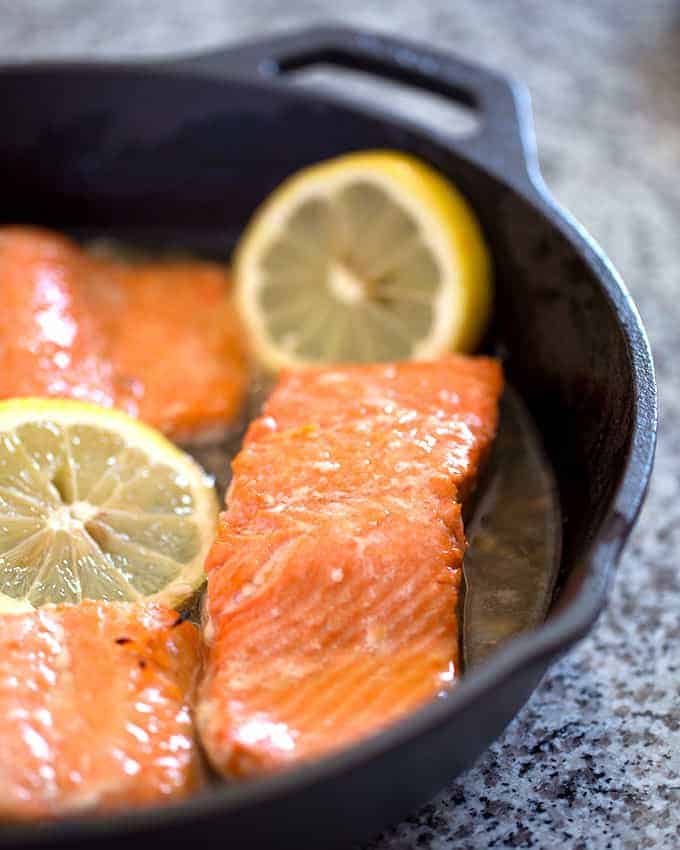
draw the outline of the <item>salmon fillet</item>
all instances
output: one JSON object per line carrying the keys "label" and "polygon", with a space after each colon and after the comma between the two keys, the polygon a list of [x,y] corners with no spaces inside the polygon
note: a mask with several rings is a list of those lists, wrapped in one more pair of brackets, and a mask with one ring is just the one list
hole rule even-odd
{"label": "salmon fillet", "polygon": [[216,264],[199,261],[126,263],[89,255],[68,239],[38,228],[0,227],[0,296],[4,309],[0,317],[0,397],[35,395],[68,397],[121,408],[155,426],[177,441],[191,441],[222,432],[240,413],[247,387],[247,368],[240,330],[230,298],[231,284],[225,271]]}
{"label": "salmon fillet", "polygon": [[134,412],[134,399],[118,381],[109,358],[101,321],[90,309],[81,282],[92,274],[87,257],[69,240],[36,228],[0,228],[0,397],[29,396],[65,396],[108,406],[117,403],[129,412]]}
{"label": "salmon fillet", "polygon": [[204,632],[208,648],[205,678],[199,688],[197,725],[212,765],[228,777],[248,776],[279,769],[295,761],[318,756],[383,728],[449,688],[459,672],[458,603],[465,539],[460,511],[496,433],[502,377],[499,365],[492,359],[451,356],[436,362],[317,369],[285,374],[249,432],[233,466],[233,477],[217,538],[207,559],[208,583]]}
{"label": "salmon fillet", "polygon": [[110,333],[110,356],[116,374],[130,377],[135,391],[138,416],[181,442],[220,436],[228,425],[238,417],[247,391],[248,376],[240,326],[229,297],[230,282],[224,270],[216,264],[192,261],[141,262],[131,265],[113,262],[106,266],[106,274],[95,278],[98,284],[91,291],[98,313],[108,315],[112,327]]}
{"label": "salmon fillet", "polygon": [[189,622],[177,624],[177,613],[155,605],[116,605],[99,602],[85,602],[76,606],[50,606],[25,614],[5,614],[0,623],[0,821],[56,817],[83,812],[97,812],[185,797],[200,785],[201,771],[193,734],[189,705],[200,657],[199,631]]}

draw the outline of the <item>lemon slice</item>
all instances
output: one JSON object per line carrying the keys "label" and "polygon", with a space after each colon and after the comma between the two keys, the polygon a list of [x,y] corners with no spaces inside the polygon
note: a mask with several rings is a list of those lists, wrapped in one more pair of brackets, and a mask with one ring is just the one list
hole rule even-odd
{"label": "lemon slice", "polygon": [[346,155],[302,170],[286,180],[256,212],[237,246],[234,263],[239,311],[248,330],[255,355],[269,369],[315,362],[431,359],[451,350],[470,351],[478,344],[490,315],[492,294],[491,266],[478,221],[459,191],[429,166],[398,152],[376,151]]}
{"label": "lemon slice", "polygon": [[76,603],[86,598],[120,601],[154,600],[174,608],[182,605],[202,585],[204,557],[214,534],[217,511],[216,494],[202,468],[154,430],[117,411],[77,402],[28,398],[0,402],[0,612],[19,611],[49,603]]}

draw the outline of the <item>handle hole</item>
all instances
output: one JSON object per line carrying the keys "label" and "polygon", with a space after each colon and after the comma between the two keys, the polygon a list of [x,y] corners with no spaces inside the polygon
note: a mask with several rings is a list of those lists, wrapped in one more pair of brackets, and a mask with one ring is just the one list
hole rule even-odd
{"label": "handle hole", "polygon": [[311,65],[299,67],[282,65],[277,70],[285,74],[286,80],[299,87],[339,97],[373,108],[377,105],[386,111],[392,112],[399,117],[451,136],[466,137],[476,134],[481,128],[481,116],[472,103],[457,103],[445,94],[438,94],[427,90],[417,83],[412,84],[376,76],[368,70],[346,69],[326,60]]}

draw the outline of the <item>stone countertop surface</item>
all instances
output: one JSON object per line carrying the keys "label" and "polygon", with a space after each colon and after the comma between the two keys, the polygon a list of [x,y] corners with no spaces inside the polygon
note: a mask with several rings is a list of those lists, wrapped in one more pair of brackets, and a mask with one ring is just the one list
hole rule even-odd
{"label": "stone countertop surface", "polygon": [[680,355],[680,3],[673,0],[579,0],[568,5],[552,0],[457,0],[392,0],[388,3],[366,0],[253,0],[249,3],[224,0],[101,0],[0,0],[0,58],[4,61],[63,56],[147,56],[196,51],[263,34],[323,22],[353,24],[418,39],[500,68],[527,82],[532,92],[542,170],[551,189],[597,238],[621,272],[637,302],[651,338],[661,391],[662,414],[655,476],[646,506],[621,564],[609,606],[590,636],[550,671],[524,710],[475,766],[424,807],[365,846],[373,850],[522,848],[625,849],[680,847],[680,449],[680,381],[672,373]]}

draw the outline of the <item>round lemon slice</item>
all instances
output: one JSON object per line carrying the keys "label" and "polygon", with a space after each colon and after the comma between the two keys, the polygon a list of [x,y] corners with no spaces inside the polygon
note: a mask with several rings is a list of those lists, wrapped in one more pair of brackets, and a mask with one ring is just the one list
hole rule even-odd
{"label": "round lemon slice", "polygon": [[238,309],[249,333],[255,356],[268,369],[318,362],[376,361],[435,358],[450,350],[470,351],[478,344],[490,315],[492,295],[491,265],[478,222],[466,201],[453,185],[427,165],[407,155],[387,150],[347,155],[303,169],[286,180],[256,212],[237,246],[234,263]]}
{"label": "round lemon slice", "polygon": [[203,581],[203,561],[216,529],[217,501],[212,484],[199,466],[154,430],[117,411],[77,402],[28,398],[0,402],[0,613],[26,610],[49,603],[76,603],[86,598],[120,601],[152,600],[177,608],[192,597]]}

